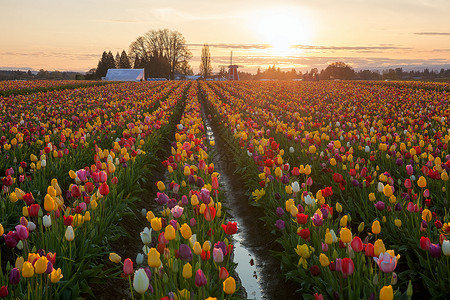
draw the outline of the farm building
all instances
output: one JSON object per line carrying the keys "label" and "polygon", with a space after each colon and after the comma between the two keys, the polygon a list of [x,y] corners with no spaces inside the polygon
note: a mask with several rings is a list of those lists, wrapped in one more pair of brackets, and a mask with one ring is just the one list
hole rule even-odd
{"label": "farm building", "polygon": [[113,81],[137,81],[144,80],[144,69],[108,69],[106,76],[102,78],[102,80]]}

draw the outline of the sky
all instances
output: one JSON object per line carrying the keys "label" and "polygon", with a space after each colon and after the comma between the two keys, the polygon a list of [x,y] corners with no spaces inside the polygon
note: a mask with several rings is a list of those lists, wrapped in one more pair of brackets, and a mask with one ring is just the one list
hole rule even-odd
{"label": "sky", "polygon": [[258,67],[264,69],[272,65],[285,69],[295,68],[304,72],[316,66],[319,70],[333,62],[342,61],[357,69],[385,69],[397,67],[408,69],[429,67],[431,69],[450,68],[450,0],[300,0],[256,1],[228,0],[224,1],[176,0],[133,0],[129,1],[105,0],[0,0],[2,15],[0,25],[0,69],[79,71],[84,72],[96,67],[103,51],[121,52],[126,51],[134,40],[148,31],[166,28],[178,31],[184,36],[193,56],[190,62],[194,72],[198,72],[202,44],[209,43],[213,71],[218,72],[219,66],[229,64],[231,51],[233,51],[233,63],[240,65],[242,71],[254,73]]}

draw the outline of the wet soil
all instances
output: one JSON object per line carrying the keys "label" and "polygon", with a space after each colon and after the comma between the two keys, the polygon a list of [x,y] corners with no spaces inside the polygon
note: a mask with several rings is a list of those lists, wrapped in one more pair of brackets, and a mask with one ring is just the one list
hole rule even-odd
{"label": "wet soil", "polygon": [[295,291],[301,288],[298,284],[291,282],[286,282],[281,273],[279,261],[271,255],[271,251],[282,251],[281,246],[275,242],[275,237],[264,227],[264,222],[259,219],[264,212],[260,209],[252,206],[248,203],[249,198],[246,194],[246,188],[241,178],[235,174],[236,167],[232,155],[227,149],[227,142],[218,134],[218,130],[214,123],[207,118],[209,112],[207,107],[202,106],[203,117],[207,127],[207,137],[215,142],[217,152],[212,158],[216,170],[220,173],[219,183],[225,194],[225,205],[231,217],[230,221],[235,221],[238,225],[238,233],[233,235],[234,253],[234,260],[238,265],[236,270],[249,299],[287,299],[302,298]]}

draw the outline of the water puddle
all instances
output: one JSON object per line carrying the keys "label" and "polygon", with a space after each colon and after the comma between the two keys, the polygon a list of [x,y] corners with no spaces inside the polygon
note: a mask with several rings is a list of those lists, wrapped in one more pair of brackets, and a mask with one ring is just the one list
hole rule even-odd
{"label": "water puddle", "polygon": [[225,194],[225,204],[231,217],[230,221],[235,221],[238,225],[238,233],[233,235],[234,253],[234,260],[238,265],[236,270],[247,295],[247,299],[292,299],[299,286],[290,283],[286,283],[280,272],[280,262],[269,254],[271,250],[280,250],[279,246],[264,227],[264,223],[259,219],[261,212],[249,204],[247,195],[245,195],[245,187],[239,177],[234,174],[236,167],[227,148],[227,142],[220,137],[214,134],[214,125],[210,123],[206,115],[205,111],[202,110],[204,121],[206,126],[208,139],[216,141],[216,153],[212,158],[215,168],[220,173],[219,183]]}

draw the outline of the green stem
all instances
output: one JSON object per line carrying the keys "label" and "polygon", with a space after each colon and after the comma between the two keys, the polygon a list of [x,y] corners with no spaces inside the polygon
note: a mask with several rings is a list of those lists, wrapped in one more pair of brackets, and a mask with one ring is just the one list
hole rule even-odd
{"label": "green stem", "polygon": [[132,300],[134,300],[134,295],[132,287],[131,278],[131,277],[129,274],[128,277],[130,288],[131,296]]}

